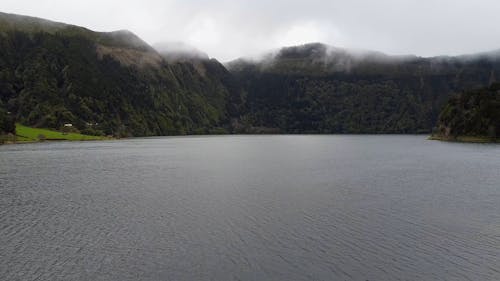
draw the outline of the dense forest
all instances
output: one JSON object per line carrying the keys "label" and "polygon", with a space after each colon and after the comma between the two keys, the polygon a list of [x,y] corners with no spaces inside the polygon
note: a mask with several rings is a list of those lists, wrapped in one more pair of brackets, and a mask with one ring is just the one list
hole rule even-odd
{"label": "dense forest", "polygon": [[5,106],[0,100],[0,135],[13,134],[15,133],[15,121],[13,117],[11,116],[10,112],[7,111]]}
{"label": "dense forest", "polygon": [[412,56],[389,56],[375,52],[345,50],[318,44],[284,48],[255,60],[240,59],[224,65],[202,54],[191,56],[187,53],[156,50],[128,31],[94,32],[80,27],[29,17],[0,13],[0,116],[0,134],[13,133],[15,122],[34,127],[59,129],[71,122],[73,130],[92,135],[132,136],[231,133],[430,133],[435,125],[440,111],[452,94],[463,90],[487,86],[496,80],[496,74],[500,72],[500,56],[495,52],[469,56],[424,58]]}
{"label": "dense forest", "polygon": [[463,92],[451,98],[444,108],[439,117],[438,126],[435,137],[451,140],[459,139],[465,137],[474,137],[492,140],[497,140],[500,136],[500,84],[496,83],[489,87],[473,90]]}
{"label": "dense forest", "polygon": [[441,109],[452,93],[487,85],[496,79],[495,74],[500,72],[500,58],[494,53],[482,54],[475,56],[422,58],[413,56],[388,56],[380,53],[363,51],[351,52],[342,49],[332,48],[322,44],[309,44],[304,46],[284,48],[258,61],[246,60],[239,60],[229,63],[228,67],[247,93],[242,120],[249,120],[255,126],[276,128],[276,131],[294,133],[427,133],[432,130]]}
{"label": "dense forest", "polygon": [[220,131],[220,125],[228,123],[226,106],[230,88],[222,84],[230,75],[223,65],[214,60],[202,59],[187,61],[167,61],[157,52],[130,32],[97,33],[82,28],[0,13],[0,105],[21,123],[36,127],[59,128],[68,122],[84,133],[123,136],[136,136],[208,133]]}

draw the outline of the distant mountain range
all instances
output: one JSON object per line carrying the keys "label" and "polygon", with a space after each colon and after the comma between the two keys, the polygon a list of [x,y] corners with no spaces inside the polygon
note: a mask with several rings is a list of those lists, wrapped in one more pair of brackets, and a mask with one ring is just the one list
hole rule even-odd
{"label": "distant mountain range", "polygon": [[238,59],[224,65],[202,53],[182,45],[163,44],[152,47],[129,31],[94,32],[84,28],[30,17],[0,13],[0,134],[12,131],[12,122],[38,127],[59,128],[71,122],[79,131],[90,134],[122,136],[140,136],[186,134],[237,133],[429,133],[435,127],[441,109],[452,95],[464,90],[487,86],[495,82],[500,71],[500,51],[465,56],[424,58],[413,56],[391,56],[376,52],[347,50],[317,43],[285,48],[265,55],[259,59]]}

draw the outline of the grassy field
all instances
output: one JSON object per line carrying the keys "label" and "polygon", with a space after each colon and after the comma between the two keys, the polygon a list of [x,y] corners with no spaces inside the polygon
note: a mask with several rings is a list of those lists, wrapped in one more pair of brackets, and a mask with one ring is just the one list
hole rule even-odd
{"label": "grassy field", "polygon": [[52,130],[28,127],[20,124],[16,124],[16,142],[26,142],[45,141],[43,140],[51,141],[56,140],[63,141],[61,140],[74,141],[102,140],[110,139],[109,138],[100,136],[94,136],[86,135],[75,133],[70,133],[64,134],[60,132]]}

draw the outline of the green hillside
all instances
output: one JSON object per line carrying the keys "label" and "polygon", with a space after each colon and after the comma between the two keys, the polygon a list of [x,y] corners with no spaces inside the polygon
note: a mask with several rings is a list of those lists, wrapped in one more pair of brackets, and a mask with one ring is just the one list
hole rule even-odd
{"label": "green hillside", "polygon": [[433,136],[434,139],[463,141],[474,142],[485,142],[500,141],[500,84],[495,84],[490,87],[466,91],[450,99],[440,114],[438,122],[438,127]]}
{"label": "green hillside", "polygon": [[247,94],[241,112],[242,126],[275,128],[276,131],[291,133],[430,133],[435,124],[441,108],[452,94],[463,90],[485,86],[496,79],[496,74],[500,72],[500,59],[497,53],[488,53],[475,56],[422,58],[413,56],[388,56],[380,53],[360,51],[356,52],[331,47],[321,44],[310,44],[302,46],[285,48],[260,60],[237,60],[227,65]]}
{"label": "green hillside", "polygon": [[167,45],[159,52],[128,31],[96,32],[80,27],[31,17],[0,13],[0,116],[0,135],[14,134],[14,122],[37,128],[46,128],[61,131],[65,123],[71,123],[77,131],[90,135],[123,137],[136,136],[230,133],[430,133],[435,125],[441,109],[453,94],[464,90],[487,86],[496,80],[500,69],[500,51],[469,56],[424,58],[412,56],[390,56],[376,52],[346,50],[319,44],[314,44],[285,48],[256,60],[241,59],[224,65],[202,53],[176,52]]}
{"label": "green hillside", "polygon": [[0,13],[0,106],[11,113],[17,122],[34,127],[60,129],[64,123],[72,123],[77,129],[99,135],[136,136],[207,133],[229,123],[226,109],[229,92],[223,83],[228,74],[227,70],[215,60],[202,60],[197,65],[187,62],[169,63],[151,47],[129,32],[96,33],[82,28],[49,22],[33,18]]}

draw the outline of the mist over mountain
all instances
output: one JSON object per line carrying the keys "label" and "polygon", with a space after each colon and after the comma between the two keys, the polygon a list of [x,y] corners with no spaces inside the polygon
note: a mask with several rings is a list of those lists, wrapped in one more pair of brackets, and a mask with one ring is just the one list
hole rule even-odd
{"label": "mist over mountain", "polygon": [[496,52],[454,57],[439,57],[425,58],[413,56],[390,56],[378,52],[345,50],[317,43],[284,48],[276,52],[265,55],[259,60],[250,60],[240,59],[226,64],[247,93],[245,118],[260,126],[276,128],[280,131],[296,133],[302,132],[327,133],[423,133],[431,132],[443,105],[452,94],[467,89],[488,85],[497,80],[497,74],[500,70],[500,59]]}
{"label": "mist over mountain", "polygon": [[196,133],[209,133],[227,122],[226,100],[229,94],[222,82],[228,71],[215,60],[203,61],[203,74],[190,63],[170,63],[156,50],[128,31],[101,33],[74,26],[50,22],[34,18],[1,13],[0,18],[1,25],[0,46],[0,81],[1,105],[18,122],[37,127],[60,128],[66,123],[72,123],[75,128],[90,134],[102,134],[120,136],[139,136]]}
{"label": "mist over mountain", "polygon": [[450,71],[454,71],[453,67],[460,67],[481,61],[494,63],[500,61],[500,50],[457,56],[420,57],[413,55],[390,55],[375,51],[339,48],[320,43],[311,43],[297,46],[287,47],[252,58],[242,58],[225,63],[231,71],[239,71],[247,67],[257,67],[261,70],[285,73],[302,73],[322,75],[337,73],[364,74],[395,74],[406,75],[414,73],[417,69],[435,74]]}
{"label": "mist over mountain", "polygon": [[125,136],[223,133],[429,133],[436,124],[441,109],[452,95],[463,90],[486,86],[496,81],[500,68],[499,51],[453,57],[440,57],[394,56],[372,51],[343,49],[318,43],[283,48],[266,54],[256,59],[240,59],[223,64],[190,46],[180,43],[164,43],[151,46],[129,31],[95,32],[81,27],[30,17],[0,13],[0,126],[0,131],[10,132],[14,121],[37,127],[60,128],[66,123],[71,123],[79,130],[86,133]]}
{"label": "mist over mountain", "polygon": [[180,61],[185,60],[183,61],[196,60],[208,60],[209,56],[205,53],[201,51],[194,47],[182,42],[165,42],[161,43],[157,43],[152,46],[167,60],[172,62],[176,61]]}

